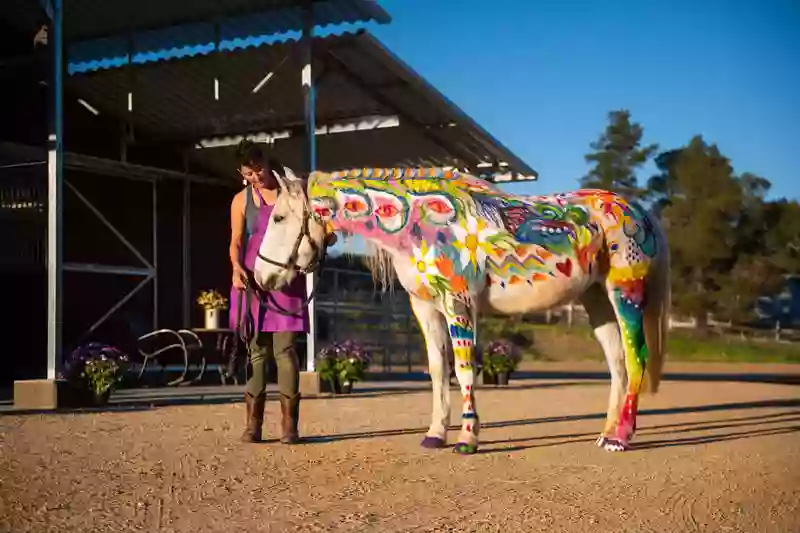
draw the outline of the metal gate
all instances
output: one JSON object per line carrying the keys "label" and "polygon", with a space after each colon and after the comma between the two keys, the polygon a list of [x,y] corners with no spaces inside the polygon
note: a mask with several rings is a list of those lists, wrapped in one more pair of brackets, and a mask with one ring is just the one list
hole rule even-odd
{"label": "metal gate", "polygon": [[373,355],[372,372],[414,372],[428,368],[423,339],[410,306],[408,294],[398,285],[393,293],[379,292],[375,287],[370,272],[333,267],[324,269],[317,294],[318,340],[319,348],[349,339],[363,344],[369,348]]}
{"label": "metal gate", "polygon": [[0,149],[0,281],[5,311],[0,334],[3,340],[3,348],[0,352],[0,385],[8,385],[16,378],[30,378],[43,375],[47,368],[43,357],[35,357],[46,349],[46,203],[47,199],[46,180],[46,166],[44,162]]}

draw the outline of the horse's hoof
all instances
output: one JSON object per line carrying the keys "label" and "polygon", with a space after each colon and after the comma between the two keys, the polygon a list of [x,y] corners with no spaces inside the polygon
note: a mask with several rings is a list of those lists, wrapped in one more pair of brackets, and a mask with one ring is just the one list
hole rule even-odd
{"label": "horse's hoof", "polygon": [[471,444],[460,442],[455,445],[453,451],[458,454],[464,455],[468,455],[475,454],[479,447],[475,444]]}
{"label": "horse's hoof", "polygon": [[446,443],[444,439],[438,437],[426,436],[421,443],[421,447],[428,449],[439,449],[445,447]]}
{"label": "horse's hoof", "polygon": [[630,446],[627,442],[617,439],[600,436],[596,442],[597,446],[602,448],[610,452],[618,452],[630,450]]}

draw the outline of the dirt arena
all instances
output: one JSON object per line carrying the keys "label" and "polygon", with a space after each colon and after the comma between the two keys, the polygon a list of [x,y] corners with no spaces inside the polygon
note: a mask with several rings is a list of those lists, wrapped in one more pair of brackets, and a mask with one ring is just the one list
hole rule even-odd
{"label": "dirt arena", "polygon": [[[524,380],[506,390],[484,389],[477,392],[483,423],[481,454],[459,457],[448,450],[428,452],[418,446],[429,420],[431,398],[426,383],[304,402],[301,429],[313,441],[291,448],[274,442],[246,446],[237,442],[245,411],[242,403],[172,406],[99,413],[0,416],[0,531],[18,533],[118,531],[211,532],[259,531],[570,532],[799,532],[800,526],[800,398],[798,386],[752,383],[667,381],[657,396],[644,398],[636,450],[620,454],[606,453],[592,444],[602,426],[608,392],[607,381]],[[267,432],[277,433],[277,402],[269,401]]]}

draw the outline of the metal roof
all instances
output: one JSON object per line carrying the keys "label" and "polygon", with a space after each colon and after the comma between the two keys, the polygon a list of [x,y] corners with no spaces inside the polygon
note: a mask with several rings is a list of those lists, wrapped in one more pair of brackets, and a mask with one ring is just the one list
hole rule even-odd
{"label": "metal roof", "polygon": [[[312,7],[312,21],[315,26],[372,21],[387,23],[392,19],[376,0],[112,0],[62,0],[64,11],[64,23],[65,37],[68,44],[96,39],[121,37],[125,39],[154,32],[167,33],[180,33],[186,28],[198,23],[214,22],[255,27],[263,34],[302,30],[303,23],[303,7],[309,3]],[[39,22],[44,11],[42,6],[48,5],[51,0],[1,0],[0,5],[0,17],[8,19],[28,31]]]}
{"label": "metal roof", "polygon": [[[535,179],[537,173],[416,73],[365,30],[314,39],[314,73],[316,78],[319,167],[327,170],[363,166],[387,167],[400,165],[455,166],[479,171],[482,163]],[[284,134],[274,144],[275,153],[289,166],[304,169],[303,100],[300,88],[302,57],[294,40],[270,45],[133,66],[72,75],[65,80],[70,90],[103,113],[123,118],[128,112],[128,92],[133,103],[130,119],[140,137],[198,142],[205,139],[206,146],[235,143],[228,136],[275,132]],[[224,165],[218,169],[230,175],[230,148],[212,148],[195,155],[209,166]],[[346,122],[352,131],[344,134],[332,134],[328,127]],[[218,82],[219,100],[215,100],[215,78]],[[258,92],[253,90],[271,73]]]}

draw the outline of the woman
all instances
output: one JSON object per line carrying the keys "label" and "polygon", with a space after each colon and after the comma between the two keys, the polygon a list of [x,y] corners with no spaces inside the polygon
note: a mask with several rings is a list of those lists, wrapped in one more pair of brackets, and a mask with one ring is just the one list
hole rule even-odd
{"label": "woman", "polygon": [[229,319],[229,327],[238,331],[241,316],[243,320],[253,319],[253,337],[247,345],[253,374],[247,382],[245,396],[247,424],[241,438],[243,442],[261,442],[266,395],[267,359],[271,354],[275,359],[278,372],[278,385],[282,416],[282,443],[291,444],[298,442],[299,394],[299,367],[295,344],[297,334],[308,332],[308,312],[305,306],[306,284],[304,275],[298,275],[292,284],[281,290],[272,292],[274,306],[291,312],[297,309],[297,314],[289,316],[261,306],[256,294],[252,294],[250,303],[244,290],[249,274],[253,270],[259,247],[271,217],[280,189],[275,173],[285,176],[283,166],[271,158],[265,158],[260,149],[250,141],[242,141],[238,147],[237,167],[247,186],[232,199],[230,216],[231,228],[230,257],[233,273]]}

